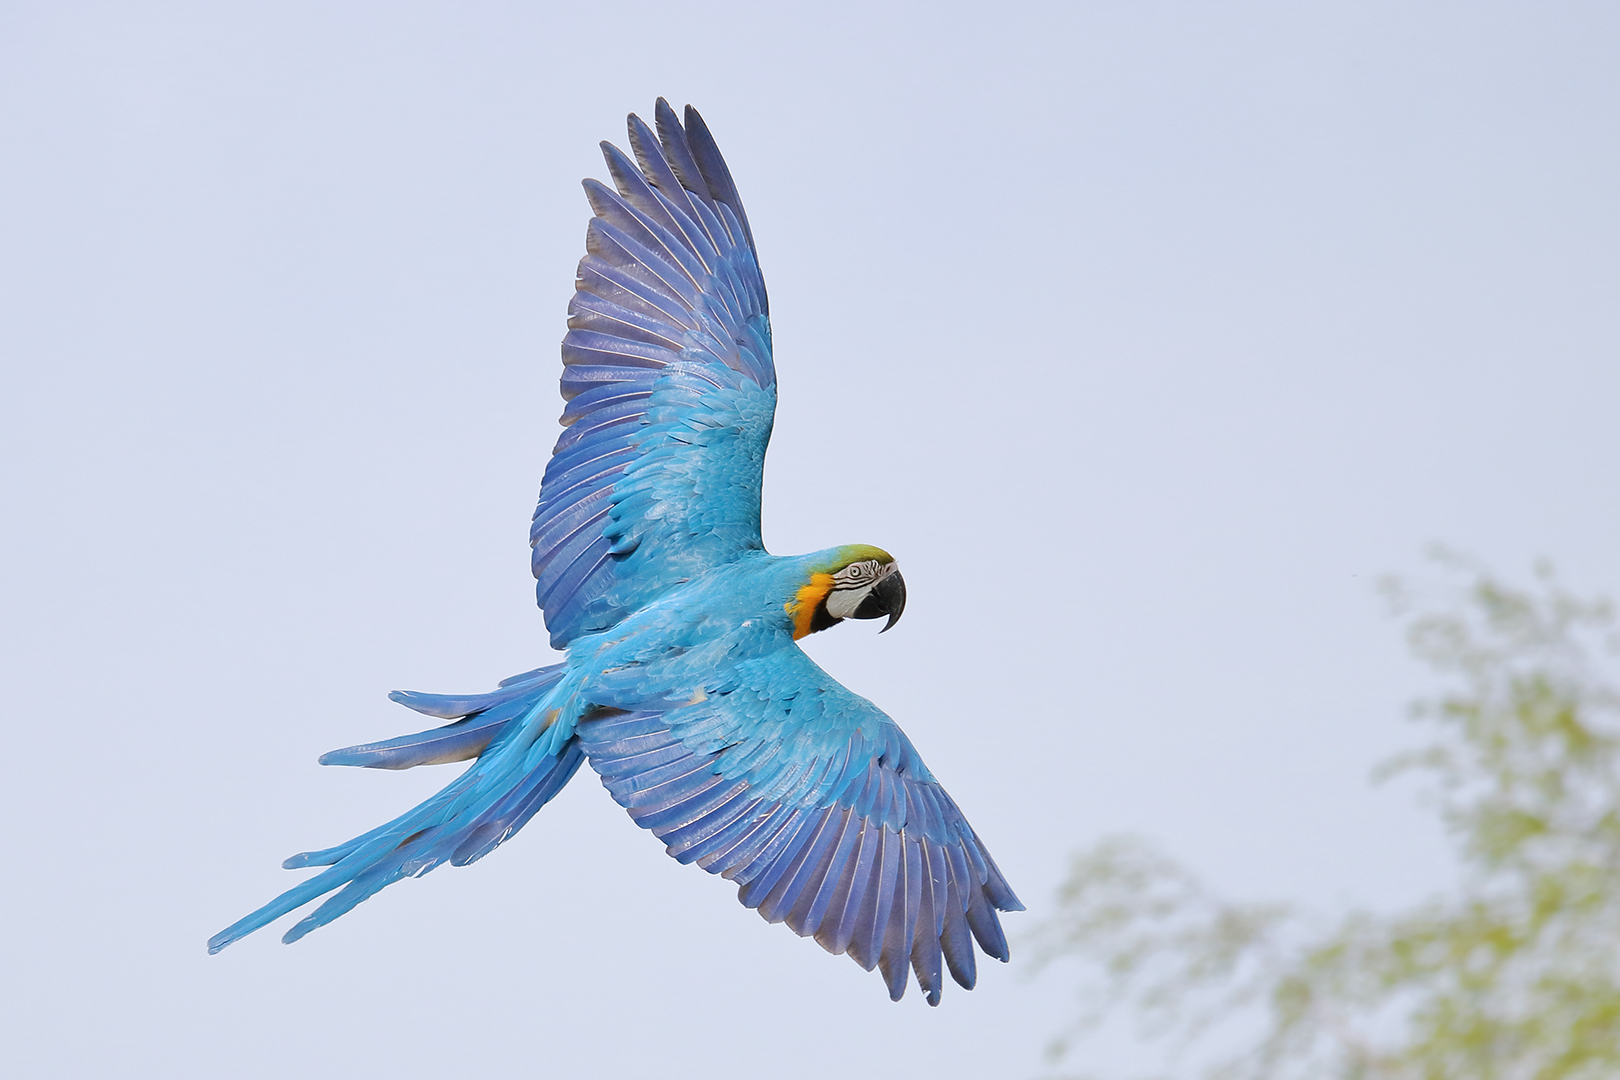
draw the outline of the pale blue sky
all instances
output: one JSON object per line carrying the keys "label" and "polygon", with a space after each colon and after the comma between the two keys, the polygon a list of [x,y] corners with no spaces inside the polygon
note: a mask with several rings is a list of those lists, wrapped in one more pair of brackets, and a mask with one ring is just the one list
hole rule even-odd
{"label": "pale blue sky", "polygon": [[[1414,739],[1402,707],[1420,683],[1372,590],[1381,572],[1418,570],[1426,543],[1447,540],[1512,573],[1549,554],[1574,586],[1620,592],[1620,9],[1605,3],[897,5],[5,4],[0,30],[0,649],[13,733],[0,791],[9,868],[0,901],[0,1058],[15,1075],[313,1076],[1029,1076],[1065,1011],[1062,980],[1021,981],[1017,939],[1048,904],[1068,852],[1114,830],[1146,834],[1238,896],[1392,905],[1445,884],[1445,846],[1408,791],[1370,788],[1369,766]],[[586,773],[492,859],[400,885],[291,949],[266,931],[210,959],[203,940],[293,880],[278,860],[376,825],[448,780],[454,765],[394,774],[317,768],[322,750],[416,729],[386,690],[474,691],[546,660],[525,530],[559,412],[557,347],[588,211],[577,180],[602,173],[595,145],[661,94],[703,110],[743,191],[771,293],[782,397],[766,492],[766,542],[779,553],[870,541],[899,555],[911,590],[906,620],[890,635],[848,626],[811,642],[818,661],[898,718],[979,830],[1032,912],[1007,918],[1016,957],[933,1010],[741,908],[728,885],[668,860]],[[1101,1070],[1131,1059],[1113,1038],[1077,1059]]]}

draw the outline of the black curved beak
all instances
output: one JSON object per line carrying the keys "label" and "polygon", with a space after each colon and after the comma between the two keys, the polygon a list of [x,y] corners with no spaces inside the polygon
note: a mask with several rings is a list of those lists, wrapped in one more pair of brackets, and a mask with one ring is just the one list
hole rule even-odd
{"label": "black curved beak", "polygon": [[873,619],[887,615],[888,621],[879,633],[885,632],[897,623],[905,607],[906,591],[903,578],[898,570],[894,570],[875,585],[853,614],[855,619]]}

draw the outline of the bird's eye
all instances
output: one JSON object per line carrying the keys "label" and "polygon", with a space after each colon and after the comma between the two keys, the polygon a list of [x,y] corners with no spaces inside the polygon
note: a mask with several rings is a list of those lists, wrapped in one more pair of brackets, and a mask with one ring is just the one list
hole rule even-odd
{"label": "bird's eye", "polygon": [[850,564],[845,570],[844,574],[848,580],[858,583],[875,580],[879,572],[879,563],[875,560],[865,560]]}

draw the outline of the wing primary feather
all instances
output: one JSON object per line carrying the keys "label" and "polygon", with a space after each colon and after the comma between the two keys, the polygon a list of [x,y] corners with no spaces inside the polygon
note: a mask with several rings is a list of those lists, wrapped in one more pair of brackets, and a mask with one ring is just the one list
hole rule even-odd
{"label": "wing primary feather", "polygon": [[1004,962],[1010,959],[1006,939],[995,912],[982,889],[975,889],[971,892],[966,913],[968,923],[981,948],[986,954]]}
{"label": "wing primary feather", "polygon": [[666,853],[684,863],[695,861],[708,849],[705,842],[715,838],[746,815],[750,807],[757,804],[759,800],[754,798],[750,786],[743,781],[737,781],[726,790],[726,797],[703,813],[680,825],[668,828],[658,834],[666,845]]}
{"label": "wing primary feather", "polygon": [[905,880],[905,890],[903,897],[897,893],[897,903],[903,903],[904,928],[902,949],[905,959],[909,959],[920,927],[920,912],[925,881],[921,845],[908,833],[904,834]]}
{"label": "wing primary feather", "polygon": [[653,720],[638,724],[620,724],[610,728],[593,725],[591,749],[597,760],[597,770],[606,781],[619,780],[609,785],[617,798],[660,782],[658,778],[650,778],[645,775],[655,768],[679,760],[690,769],[693,755],[667,728]]}
{"label": "wing primary feather", "polygon": [[945,895],[949,874],[948,860],[941,846],[931,841],[921,840],[920,846],[924,859],[925,883],[931,888],[934,917],[929,927],[930,935],[936,942],[943,932],[945,913]]}
{"label": "wing primary feather", "polygon": [[539,580],[542,599],[572,565],[594,545],[605,540],[592,526],[598,519],[605,519],[610,508],[604,488],[583,495],[576,503],[559,507],[543,521],[536,522],[531,531],[535,557],[533,567]]}
{"label": "wing primary feather", "polygon": [[712,204],[701,200],[689,200],[694,221],[709,235],[722,255],[723,266],[740,257],[738,253],[747,251],[727,233],[724,223]]}
{"label": "wing primary feather", "polygon": [[679,805],[659,815],[659,820],[643,819],[668,846],[668,836],[694,826],[702,827],[713,820],[717,813],[723,818],[709,827],[711,832],[730,820],[729,814],[737,812],[749,793],[749,786],[743,781],[728,781],[718,776],[719,783],[706,788]]}
{"label": "wing primary feather", "polygon": [[533,542],[537,548],[559,552],[563,550],[569,539],[605,520],[611,507],[605,490],[599,490],[583,497],[572,505],[558,509],[545,524],[544,528],[536,532]]}
{"label": "wing primary feather", "polygon": [[758,906],[759,913],[771,923],[783,921],[807,878],[819,863],[834,831],[832,814],[829,809],[814,812],[801,830],[802,834],[755,884],[755,890],[766,895]]}
{"label": "wing primary feather", "polygon": [[[582,533],[577,539],[590,541],[577,555],[567,552],[556,562],[563,567],[550,581],[549,587],[544,576],[537,584],[537,594],[542,607],[552,593],[568,594],[593,573],[600,564],[609,558],[611,545],[605,537],[597,536],[592,540],[589,533]],[[542,574],[550,575],[555,564],[549,564],[543,569]]]}
{"label": "wing primary feather", "polygon": [[[606,519],[609,507],[599,493],[594,493],[552,517],[534,541],[537,550],[549,550],[558,564],[566,567],[572,563],[563,561],[603,539],[600,535],[600,523]],[[541,567],[542,574],[550,573],[554,563],[549,561]]]}
{"label": "wing primary feather", "polygon": [[[581,499],[605,484],[607,478],[622,474],[626,465],[627,450],[622,448],[583,460],[567,469],[554,472],[548,477],[558,487],[545,502],[538,507],[531,526],[531,544],[553,514]],[[550,558],[546,552],[535,552],[537,564],[543,565]]]}
{"label": "wing primary feather", "polygon": [[964,853],[964,845],[960,842],[944,844],[942,848],[946,855],[951,878],[957,885],[957,905],[959,911],[965,911],[967,900],[967,890],[977,888],[979,884]]}
{"label": "wing primary feather", "polygon": [[[671,232],[697,253],[711,273],[715,271],[715,264],[722,256],[721,249],[715,247],[711,238],[699,227],[689,211],[690,201],[665,157],[656,135],[634,113],[627,120],[632,150],[640,164],[649,201],[659,206]],[[649,214],[655,213],[650,206],[642,208]]]}
{"label": "wing primary feather", "polygon": [[631,785],[624,801],[633,818],[639,823],[654,814],[682,803],[693,794],[724,781],[723,777],[709,769],[706,764],[688,754],[683,760],[660,768],[666,770],[645,787]]}
{"label": "wing primary feather", "polygon": [[828,908],[828,914],[817,933],[817,940],[830,952],[837,954],[850,952],[869,884],[873,879],[877,853],[881,844],[882,827],[868,821],[856,811],[857,817],[861,821],[856,848],[850,857],[844,877]]}
{"label": "wing primary feather", "polygon": [[892,918],[896,911],[895,899],[897,892],[903,897],[904,845],[903,836],[898,830],[884,827],[882,839],[882,873],[879,878],[872,921],[871,948],[875,963],[887,940]]}
{"label": "wing primary feather", "polygon": [[881,791],[881,778],[882,770],[876,759],[869,761],[861,790],[851,798],[850,802],[862,817],[881,820],[878,810],[878,796]]}
{"label": "wing primary feather", "polygon": [[830,847],[825,866],[807,884],[789,915],[789,922],[801,936],[818,935],[834,900],[841,890],[846,893],[854,865],[852,855],[861,831],[861,824],[849,808],[842,811],[838,834]]}
{"label": "wing primary feather", "polygon": [[[718,836],[711,853],[699,859],[699,866],[712,873],[719,872],[723,879],[733,881],[750,866],[756,855],[786,824],[788,816],[779,805],[774,805],[750,823],[739,822]],[[745,882],[738,881],[739,888]]]}
{"label": "wing primary feather", "polygon": [[873,825],[870,840],[872,864],[865,881],[863,894],[858,904],[853,905],[854,915],[848,917],[852,923],[847,953],[866,970],[871,971],[877,964],[884,936],[883,914],[888,910],[887,904],[880,901],[884,886],[886,846],[889,830],[879,825]]}
{"label": "wing primary feather", "polygon": [[904,794],[906,783],[905,778],[895,773],[891,767],[880,769],[881,786],[879,794],[879,807],[885,821],[889,822],[892,828],[899,830],[908,824]]}
{"label": "wing primary feather", "polygon": [[613,436],[622,427],[644,427],[647,413],[645,401],[631,400],[593,412],[588,422],[575,424],[567,429],[560,438],[554,453],[563,452],[586,440],[592,440],[597,436]]}
{"label": "wing primary feather", "polygon": [[759,907],[769,898],[783,878],[791,875],[797,868],[806,849],[825,824],[825,815],[811,811],[796,812],[797,821],[777,836],[755,860],[760,869],[747,884],[747,897],[742,902],[749,907]]}
{"label": "wing primary feather", "polygon": [[601,146],[618,194],[634,208],[677,238],[679,243],[697,255],[705,270],[709,270],[708,259],[702,248],[708,246],[706,238],[702,246],[693,244],[664,204],[658,199],[644,162],[641,148],[636,145],[636,131],[633,123],[630,129],[632,148],[642,166],[639,170],[612,144],[604,142]]}
{"label": "wing primary feather", "polygon": [[961,837],[961,847],[971,866],[973,874],[972,882],[981,886],[988,878],[990,869],[976,836],[963,820],[957,829]]}
{"label": "wing primary feather", "polygon": [[697,308],[702,294],[683,271],[604,218],[593,217],[587,227],[587,252],[611,264],[615,264],[636,276],[657,291],[665,291],[678,298],[689,308]]}
{"label": "wing primary feather", "polygon": [[596,331],[577,329],[570,329],[562,341],[561,352],[564,364],[569,366],[600,365],[661,369],[674,362],[680,354],[670,349]]}
{"label": "wing primary feather", "polygon": [[904,993],[908,976],[912,937],[915,926],[915,910],[910,899],[916,893],[918,870],[913,858],[914,844],[901,834],[897,859],[897,876],[879,964],[889,989],[891,1000],[899,1001]]}
{"label": "wing primary feather", "polygon": [[640,793],[666,780],[692,772],[696,768],[701,768],[701,763],[695,763],[689,751],[677,741],[662,737],[662,733],[626,736],[615,746],[615,750],[623,750],[623,756],[613,760],[603,760],[597,771],[609,785],[616,799],[632,806],[639,805],[637,797]]}
{"label": "wing primary feather", "polygon": [[699,200],[704,203],[712,202],[712,196],[689,146],[687,135],[674,111],[663,98],[659,98],[655,106],[655,124],[667,160],[678,178],[682,189],[692,193]]}
{"label": "wing primary feather", "polygon": [[722,244],[718,246],[698,214],[688,192],[677,188],[669,193],[655,189],[653,195],[678,227],[680,235],[687,237],[695,250],[703,252],[712,273],[717,274],[729,267],[735,246]]}
{"label": "wing primary feather", "polygon": [[[939,939],[940,907],[939,898],[935,894],[935,884],[931,848],[925,838],[914,844],[917,855],[917,916],[911,950],[912,966],[929,1005],[934,1006],[939,1003],[942,986],[941,948]],[[908,871],[912,864],[910,852],[908,847]]]}
{"label": "wing primary feather", "polygon": [[945,960],[953,979],[966,990],[972,990],[976,983],[976,960],[973,944],[962,907],[962,897],[959,890],[962,881],[954,875],[947,888],[944,927],[940,942]]}
{"label": "wing primary feather", "polygon": [[659,346],[676,353],[685,347],[679,332],[671,328],[669,323],[648,313],[643,304],[627,306],[589,291],[576,290],[568,308],[568,325],[570,329],[584,329]]}
{"label": "wing primary feather", "polygon": [[651,387],[622,384],[598,387],[578,395],[569,402],[558,423],[570,429],[599,408],[610,408],[624,403],[645,402],[651,395]]}
{"label": "wing primary feather", "polygon": [[791,883],[781,888],[781,898],[774,905],[774,913],[780,913],[789,927],[800,936],[811,936],[819,926],[819,915],[812,921],[811,916],[815,911],[817,897],[831,875],[836,880],[837,857],[848,821],[848,813],[830,807],[824,811],[825,821],[814,843],[809,849]]}
{"label": "wing primary feather", "polygon": [[582,258],[577,271],[576,294],[594,295],[632,309],[641,308],[648,314],[665,320],[672,326],[688,330],[693,326],[694,313],[656,279],[649,280],[650,276],[633,273],[628,267],[616,264],[598,255],[588,254]]}
{"label": "wing primary feather", "polygon": [[588,480],[598,475],[610,465],[623,462],[627,454],[636,450],[636,430],[627,428],[617,428],[601,436],[584,440],[555,454],[548,464],[547,477],[559,490],[540,507],[537,519],[575,500],[564,497],[571,491],[578,492],[579,480]]}
{"label": "wing primary feather", "polygon": [[713,271],[700,252],[677,236],[673,217],[667,224],[657,219],[668,217],[667,212],[625,156],[610,144],[603,144],[619,191],[615,192],[600,184],[587,182],[585,186],[588,200],[598,218],[611,224],[687,276],[695,288],[702,290]]}
{"label": "wing primary feather", "polygon": [[1026,910],[1024,906],[1012,891],[990,854],[975,834],[974,839],[987,867],[987,874],[984,887],[989,899],[999,910],[1009,912]]}
{"label": "wing primary feather", "polygon": [[659,805],[649,805],[631,814],[637,823],[657,833],[689,823],[721,803],[733,793],[735,783],[705,769],[704,775],[685,778],[680,783],[678,792],[672,792],[668,799]]}
{"label": "wing primary feather", "polygon": [[756,830],[769,824],[769,811],[759,799],[753,797],[751,790],[740,807],[708,835],[696,838],[688,845],[678,848],[674,856],[683,863],[694,862],[711,874],[722,874],[731,864],[726,858]]}
{"label": "wing primary feather", "polygon": [[666,157],[657,135],[634,112],[627,117],[627,131],[631,147],[643,173],[652,187],[672,196],[681,192],[682,187]]}
{"label": "wing primary feather", "polygon": [[740,201],[735,205],[716,200],[715,213],[729,234],[739,237],[738,247],[743,248],[752,256],[754,249],[745,218],[740,212]]}
{"label": "wing primary feather", "polygon": [[[775,827],[750,839],[746,853],[739,851],[738,862],[721,876],[737,883],[740,887],[752,885],[760,875],[768,870],[774,860],[797,836],[807,813],[803,810],[793,809],[783,813],[772,814],[771,821]],[[758,895],[763,899],[764,891],[759,890]],[[744,901],[745,906],[755,906]],[[740,888],[739,899],[743,895]]]}
{"label": "wing primary feather", "polygon": [[565,366],[559,381],[559,390],[566,400],[582,392],[610,384],[637,383],[650,387],[659,373],[653,368],[637,369],[620,364],[598,365],[575,364]]}
{"label": "wing primary feather", "polygon": [[928,785],[911,782],[905,784],[907,809],[906,820],[908,832],[920,836],[937,836],[941,833],[939,820],[935,813]]}
{"label": "wing primary feather", "polygon": [[741,226],[742,237],[752,252],[754,245],[742,204],[729,170],[708,127],[696,109],[688,104],[685,109],[685,134],[693,156],[714,201],[723,204],[732,210]]}

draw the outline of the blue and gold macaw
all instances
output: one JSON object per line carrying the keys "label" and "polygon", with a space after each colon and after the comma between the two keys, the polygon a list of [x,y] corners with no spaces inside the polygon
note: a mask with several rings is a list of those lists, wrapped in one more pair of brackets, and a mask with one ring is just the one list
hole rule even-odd
{"label": "blue and gold macaw", "polygon": [[665,842],[667,854],[738,883],[741,903],[884,976],[892,999],[902,998],[908,962],[932,1005],[940,999],[943,963],[962,987],[976,983],[974,945],[1005,962],[1009,950],[996,911],[1023,910],[983,844],[891,717],[825,674],[794,642],[846,619],[900,618],[906,588],[893,556],[874,546],[850,545],[790,558],[766,553],[759,528],[762,472],[776,401],[767,298],[748,221],[728,168],[700,115],[689,106],[682,122],[660,98],[653,129],[633,114],[628,122],[634,162],[610,143],[601,144],[614,187],[585,181],[593,216],[562,347],[563,428],[547,467],[531,532],[538,601],[562,662],[514,676],[488,694],[458,697],[395,691],[391,699],[451,723],[422,733],[328,752],[321,763],[393,769],[474,759],[464,774],[410,812],[336,847],[294,855],[285,868],[327,867],[210,939],[211,953],[328,892],[339,890],[285,933],[290,944],[401,878],[478,860],[514,834],[588,762],[635,822]]}

